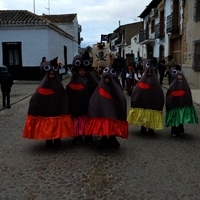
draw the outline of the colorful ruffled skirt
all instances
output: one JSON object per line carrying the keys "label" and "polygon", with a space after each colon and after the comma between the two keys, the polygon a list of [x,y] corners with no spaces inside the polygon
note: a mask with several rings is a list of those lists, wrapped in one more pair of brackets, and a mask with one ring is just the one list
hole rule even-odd
{"label": "colorful ruffled skirt", "polygon": [[73,119],[74,123],[74,128],[75,136],[79,136],[83,135],[83,133],[86,121],[87,121],[87,116],[78,116],[80,117],[76,117]]}
{"label": "colorful ruffled skirt", "polygon": [[188,106],[190,107],[185,107],[172,109],[170,110],[166,110],[165,125],[166,127],[177,126],[180,124],[197,123],[198,123],[198,117],[196,112],[194,106]]}
{"label": "colorful ruffled skirt", "polygon": [[46,140],[51,139],[62,138],[73,137],[74,135],[74,125],[71,116],[65,115],[53,117],[46,117],[40,116],[34,117],[31,115],[27,115],[27,117],[24,128],[23,135],[24,138],[40,140]]}
{"label": "colorful ruffled skirt", "polygon": [[114,119],[104,118],[88,118],[88,119],[85,125],[84,131],[84,135],[89,135],[106,136],[118,136],[124,138],[128,138],[128,122]]}
{"label": "colorful ruffled skirt", "polygon": [[132,124],[147,127],[145,128],[150,128],[156,130],[162,130],[163,128],[163,112],[161,111],[153,110],[149,109],[135,108],[131,108],[128,114],[127,120],[129,124]]}

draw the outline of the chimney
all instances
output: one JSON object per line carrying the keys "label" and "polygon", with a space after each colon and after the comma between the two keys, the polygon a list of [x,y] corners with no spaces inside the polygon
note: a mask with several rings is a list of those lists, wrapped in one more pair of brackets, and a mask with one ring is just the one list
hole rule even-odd
{"label": "chimney", "polygon": [[120,20],[119,22],[119,28],[120,26]]}

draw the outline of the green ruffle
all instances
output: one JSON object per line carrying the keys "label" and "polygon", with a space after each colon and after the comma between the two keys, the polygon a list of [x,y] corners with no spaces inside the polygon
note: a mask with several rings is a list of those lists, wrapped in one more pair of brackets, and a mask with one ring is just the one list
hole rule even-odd
{"label": "green ruffle", "polygon": [[185,107],[179,108],[168,110],[166,111],[165,122],[165,126],[167,127],[174,126],[178,126],[180,124],[197,123],[198,123],[198,117],[196,112],[194,106],[189,106],[191,107]]}

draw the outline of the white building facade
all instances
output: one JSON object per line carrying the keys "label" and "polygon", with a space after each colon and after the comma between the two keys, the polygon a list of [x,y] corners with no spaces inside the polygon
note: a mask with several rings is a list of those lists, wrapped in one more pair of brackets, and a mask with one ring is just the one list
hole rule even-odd
{"label": "white building facade", "polygon": [[[58,56],[58,60],[62,62],[62,64],[66,66],[72,62],[74,55],[78,54],[78,34],[76,34],[77,36],[72,35],[75,31],[70,34],[59,27],[46,18],[39,16],[27,11],[0,11],[0,16],[5,16],[0,18],[0,45],[2,46],[0,49],[0,66],[4,65],[8,67],[10,73],[13,75],[14,79],[39,79],[39,68],[42,57],[45,56],[48,61]],[[11,19],[14,15],[20,18]],[[78,22],[76,26],[78,32]],[[24,20],[19,20],[22,18]]]}

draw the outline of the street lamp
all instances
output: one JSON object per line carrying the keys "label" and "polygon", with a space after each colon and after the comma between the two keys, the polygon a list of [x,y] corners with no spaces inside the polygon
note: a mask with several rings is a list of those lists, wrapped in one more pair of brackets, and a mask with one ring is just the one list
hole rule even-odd
{"label": "street lamp", "polygon": [[139,44],[139,42],[137,42],[137,37],[134,37],[134,40],[136,44]]}

